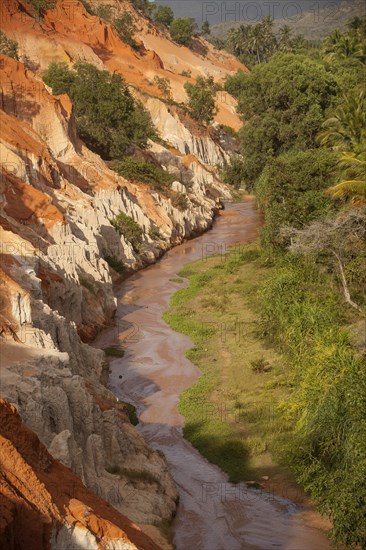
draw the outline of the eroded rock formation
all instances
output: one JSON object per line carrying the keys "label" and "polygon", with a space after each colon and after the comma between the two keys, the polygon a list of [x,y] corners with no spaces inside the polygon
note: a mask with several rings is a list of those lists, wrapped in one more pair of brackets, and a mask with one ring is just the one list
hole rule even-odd
{"label": "eroded rock formation", "polygon": [[[111,257],[124,265],[127,273],[154,262],[165,250],[209,228],[216,210],[231,194],[217,177],[217,167],[230,157],[230,147],[219,136],[218,123],[239,128],[234,99],[222,91],[217,98],[218,113],[214,127],[207,129],[194,122],[175,104],[168,104],[154,82],[154,76],[169,78],[174,102],[185,101],[184,81],[200,74],[211,75],[218,81],[242,66],[226,53],[218,52],[200,37],[196,39],[192,50],[172,43],[166,31],[157,28],[126,1],[109,1],[116,13],[130,11],[138,30],[136,38],[141,45],[139,54],[119,39],[112,25],[88,13],[77,0],[60,0],[39,19],[30,4],[20,0],[8,0],[1,4],[2,27],[8,37],[18,42],[19,62],[1,54],[1,144],[0,220],[1,242],[0,326],[2,342],[1,395],[17,409],[25,423],[42,440],[21,426],[22,439],[39,448],[39,455],[23,453],[9,431],[21,423],[13,408],[3,404],[2,411],[7,424],[3,433],[3,465],[5,507],[2,539],[9,549],[16,546],[19,536],[14,526],[22,509],[26,510],[24,529],[30,529],[31,521],[36,521],[36,539],[44,548],[78,547],[80,540],[86,548],[97,548],[102,533],[109,532],[103,521],[112,522],[110,548],[155,548],[135,529],[113,519],[122,513],[140,524],[162,546],[170,547],[155,527],[170,519],[175,511],[177,494],[163,455],[149,448],[128,420],[126,409],[100,382],[105,366],[105,353],[88,345],[102,328],[112,323],[116,304],[113,288],[120,275],[111,267]],[[89,150],[77,135],[72,104],[67,95],[53,96],[40,77],[52,60],[72,63],[81,59],[120,74],[134,87],[134,94],[144,102],[165,145],[151,143],[147,153],[175,176],[172,190],[185,196],[185,209],[176,208],[171,200],[145,184],[129,182],[111,170],[101,158]],[[142,243],[138,251],[109,221],[123,211],[142,227]],[[68,478],[77,493],[67,492],[57,500],[49,486],[53,475]],[[11,460],[20,461],[25,476],[20,489],[11,478]],[[72,469],[78,478],[49,456],[43,444],[57,461]],[[35,480],[35,489],[27,488],[27,476]],[[101,498],[90,496],[83,483]]]}

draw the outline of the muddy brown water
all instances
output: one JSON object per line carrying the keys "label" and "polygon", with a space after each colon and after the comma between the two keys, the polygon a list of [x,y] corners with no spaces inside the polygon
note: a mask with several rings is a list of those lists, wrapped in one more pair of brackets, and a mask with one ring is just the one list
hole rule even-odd
{"label": "muddy brown water", "polygon": [[201,371],[185,357],[185,351],[192,346],[191,338],[173,331],[162,319],[163,312],[168,308],[170,296],[185,284],[172,280],[186,263],[215,254],[224,254],[230,245],[234,247],[231,254],[239,254],[241,245],[252,242],[258,234],[260,219],[251,199],[243,203],[227,205],[227,209],[216,221],[212,230],[171,250],[157,263],[137,273],[123,283],[118,293],[117,326],[101,335],[95,345],[111,345],[117,338],[126,350],[124,357],[112,360],[109,387],[117,397],[136,406],[140,421],[137,428],[153,448],[161,450],[165,454],[180,495],[178,510],[174,523],[174,541],[177,550],[248,550],[252,549],[321,550],[331,548],[324,534],[307,520],[303,510],[290,501],[255,489],[248,489],[244,484],[234,485],[228,482],[226,474],[203,458],[182,435],[184,420],[177,410],[180,392],[196,383]]}

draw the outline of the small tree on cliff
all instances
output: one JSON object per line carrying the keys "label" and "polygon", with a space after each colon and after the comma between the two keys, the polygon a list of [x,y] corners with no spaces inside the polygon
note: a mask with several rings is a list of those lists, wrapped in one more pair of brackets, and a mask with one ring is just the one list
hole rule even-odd
{"label": "small tree on cliff", "polygon": [[190,42],[192,38],[194,32],[196,28],[196,24],[193,18],[177,18],[170,24],[170,33],[173,40],[180,44],[187,46]]}
{"label": "small tree on cliff", "polygon": [[122,159],[130,145],[136,145],[143,148],[147,146],[148,139],[156,137],[156,132],[153,126],[149,115],[140,102],[136,101],[130,93],[128,86],[120,75],[111,74],[107,71],[100,71],[93,64],[78,62],[71,71],[65,63],[52,62],[43,77],[46,84],[51,86],[54,94],[68,93],[73,102],[78,132],[85,141],[89,148],[101,155],[105,159]]}
{"label": "small tree on cliff", "polygon": [[167,6],[158,6],[155,11],[154,16],[154,20],[167,26],[171,25],[174,19],[174,13],[171,7]]}
{"label": "small tree on cliff", "polygon": [[0,31],[0,53],[4,54],[14,59],[18,60],[18,55],[17,51],[18,45],[16,41],[7,38],[7,37],[3,31]]}
{"label": "small tree on cliff", "polygon": [[203,22],[201,29],[202,35],[207,36],[211,34],[211,31],[209,22],[207,20]]}
{"label": "small tree on cliff", "polygon": [[200,76],[198,76],[195,84],[186,82],[184,86],[188,96],[188,105],[192,118],[207,124],[211,123],[217,111],[215,104],[215,95],[218,89],[217,85],[216,85],[212,76],[211,76],[206,79]]}

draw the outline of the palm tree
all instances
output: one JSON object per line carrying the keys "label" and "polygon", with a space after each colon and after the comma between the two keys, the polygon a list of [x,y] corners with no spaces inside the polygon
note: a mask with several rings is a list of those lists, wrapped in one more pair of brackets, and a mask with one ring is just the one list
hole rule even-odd
{"label": "palm tree", "polygon": [[332,61],[335,59],[345,59],[354,58],[363,61],[365,56],[364,48],[362,42],[357,34],[343,34],[336,30],[325,40],[324,44],[325,60],[328,61]]}
{"label": "palm tree", "polygon": [[366,145],[366,96],[364,90],[357,95],[353,94],[344,98],[343,102],[327,120],[322,124],[322,131],[318,134],[318,139],[321,145],[331,147],[336,151],[346,152],[349,151],[358,153],[365,149]]}
{"label": "palm tree", "polygon": [[292,31],[291,27],[288,25],[283,25],[279,30],[279,47],[280,51],[287,53],[291,52],[293,50]]}
{"label": "palm tree", "polygon": [[323,123],[323,128],[318,137],[320,144],[331,148],[339,153],[338,166],[340,171],[341,181],[326,191],[334,197],[348,199],[353,203],[366,202],[366,96],[363,91],[356,95],[354,94],[344,98],[343,104],[338,107],[332,116]]}
{"label": "palm tree", "polygon": [[349,178],[327,189],[327,192],[334,198],[344,198],[350,200],[351,203],[356,204],[366,203],[366,154],[359,154],[358,156],[354,153],[345,153],[338,159],[338,164],[344,176]]}

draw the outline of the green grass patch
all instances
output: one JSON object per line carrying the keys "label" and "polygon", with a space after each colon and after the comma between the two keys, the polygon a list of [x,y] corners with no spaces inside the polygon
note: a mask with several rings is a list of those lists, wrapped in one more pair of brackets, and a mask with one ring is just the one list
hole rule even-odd
{"label": "green grass patch", "polygon": [[196,384],[181,394],[179,409],[185,418],[184,436],[211,462],[217,465],[229,475],[231,481],[236,482],[257,478],[268,473],[268,466],[272,470],[277,466],[271,457],[276,455],[276,447],[281,439],[291,428],[281,414],[280,404],[292,389],[285,383],[285,370],[280,356],[257,335],[259,316],[254,312],[259,299],[257,295],[261,282],[269,276],[270,269],[264,266],[257,248],[245,246],[241,254],[213,257],[188,264],[180,271],[179,276],[189,278],[189,286],[176,292],[171,299],[169,310],[164,314],[164,318],[174,330],[189,335],[195,344],[187,353],[187,357],[200,368],[203,373]]}
{"label": "green grass patch", "polygon": [[109,346],[111,347],[104,348],[103,352],[104,351],[107,357],[116,357],[120,358],[124,356],[124,350],[116,346]]}

